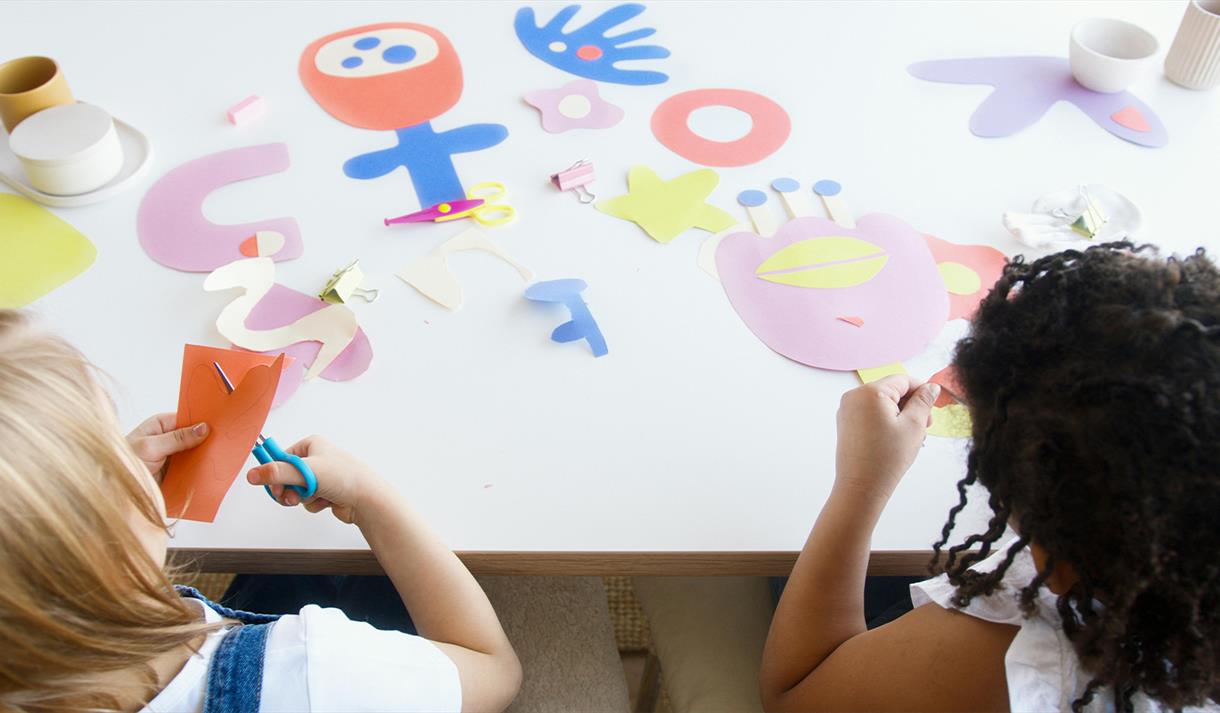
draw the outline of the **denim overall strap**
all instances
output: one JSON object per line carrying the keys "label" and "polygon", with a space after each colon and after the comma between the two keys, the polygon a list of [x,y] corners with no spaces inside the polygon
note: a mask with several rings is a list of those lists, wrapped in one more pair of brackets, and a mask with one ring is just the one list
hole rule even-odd
{"label": "denim overall strap", "polygon": [[271,624],[278,619],[277,615],[256,614],[227,608],[210,601],[194,588],[176,586],[180,596],[198,599],[222,616],[243,623],[225,634],[209,663],[207,687],[203,713],[256,713],[260,708],[263,668],[267,638]]}
{"label": "denim overall strap", "polygon": [[263,668],[267,637],[271,623],[242,625],[231,630],[225,635],[210,661],[204,707],[204,713],[256,713],[260,709]]}

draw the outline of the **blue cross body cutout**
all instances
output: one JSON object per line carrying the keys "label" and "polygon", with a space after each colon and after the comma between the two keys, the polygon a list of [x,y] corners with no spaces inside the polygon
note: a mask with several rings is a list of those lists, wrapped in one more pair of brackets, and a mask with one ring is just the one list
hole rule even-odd
{"label": "blue cross body cutout", "polygon": [[553,330],[551,340],[560,343],[566,343],[583,339],[587,340],[594,356],[599,357],[608,354],[608,348],[604,337],[581,295],[588,283],[579,279],[559,279],[535,283],[526,289],[525,296],[530,301],[565,304],[573,319],[560,325]]}
{"label": "blue cross body cutout", "polygon": [[465,198],[465,192],[452,161],[452,154],[479,151],[499,144],[509,135],[505,126],[497,124],[473,124],[436,133],[429,122],[395,130],[397,146],[353,157],[344,164],[343,169],[347,176],[357,179],[371,179],[383,176],[401,166],[407,169],[421,207],[425,207]]}
{"label": "blue cross body cutout", "polygon": [[644,12],[645,6],[635,2],[614,6],[579,28],[564,33],[564,27],[580,9],[580,5],[567,5],[544,25],[537,25],[533,8],[523,7],[518,10],[514,24],[516,33],[526,50],[542,61],[565,72],[593,80],[628,85],[650,85],[666,82],[669,76],[662,72],[616,68],[615,64],[624,61],[667,58],[671,51],[659,45],[623,45],[655,34],[655,28],[646,27],[611,36],[605,33]]}

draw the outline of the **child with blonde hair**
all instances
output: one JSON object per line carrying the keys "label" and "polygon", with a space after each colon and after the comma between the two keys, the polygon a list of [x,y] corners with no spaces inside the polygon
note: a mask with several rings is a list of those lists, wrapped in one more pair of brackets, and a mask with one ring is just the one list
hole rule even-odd
{"label": "child with blonde hair", "polygon": [[[383,630],[347,618],[342,611],[310,605],[285,616],[247,614],[211,603],[192,590],[173,588],[165,570],[168,532],[158,483],[170,455],[200,444],[208,435],[207,423],[174,430],[173,414],[154,416],[124,438],[95,368],[68,343],[34,329],[20,312],[0,311],[0,711],[112,711],[503,710],[520,687],[521,667],[485,595],[465,567],[424,525],[394,488],[357,460],[316,436],[288,449],[308,461],[318,480],[318,495],[302,505],[312,513],[329,508],[336,517],[361,529],[422,636]],[[270,485],[283,505],[303,504],[285,485],[297,482],[295,469],[275,463],[250,470],[247,482]]]}

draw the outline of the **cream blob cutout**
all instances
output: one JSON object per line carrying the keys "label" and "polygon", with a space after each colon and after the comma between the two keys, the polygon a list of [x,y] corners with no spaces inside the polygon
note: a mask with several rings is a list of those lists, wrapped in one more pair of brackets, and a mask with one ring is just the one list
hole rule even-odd
{"label": "cream blob cutout", "polygon": [[580,119],[588,116],[592,109],[591,103],[587,97],[577,94],[565,96],[558,104],[557,107],[559,113],[565,117],[571,119]]}
{"label": "cream blob cutout", "polygon": [[[392,73],[418,67],[434,60],[440,54],[437,42],[428,34],[408,28],[385,28],[381,30],[358,32],[335,39],[319,48],[314,59],[317,70],[328,75],[340,77],[366,77]],[[387,49],[399,45],[406,45],[416,53],[409,61],[398,63],[386,61],[382,55]],[[366,38],[374,38],[379,41],[374,47],[364,50],[355,47],[355,43]],[[353,67],[345,67],[342,62],[353,57],[360,58],[360,63]]]}

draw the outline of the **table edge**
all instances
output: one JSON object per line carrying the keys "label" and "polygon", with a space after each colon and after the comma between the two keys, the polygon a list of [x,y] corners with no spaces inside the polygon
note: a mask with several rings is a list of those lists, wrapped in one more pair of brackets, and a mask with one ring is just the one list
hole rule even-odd
{"label": "table edge", "polygon": [[[624,576],[788,576],[799,552],[794,551],[460,551],[457,555],[474,575]],[[168,561],[189,571],[276,574],[307,574],[381,575],[385,573],[371,551],[366,549],[348,550],[170,548]],[[932,554],[930,550],[885,550],[870,552],[868,574],[872,576],[926,576]]]}

